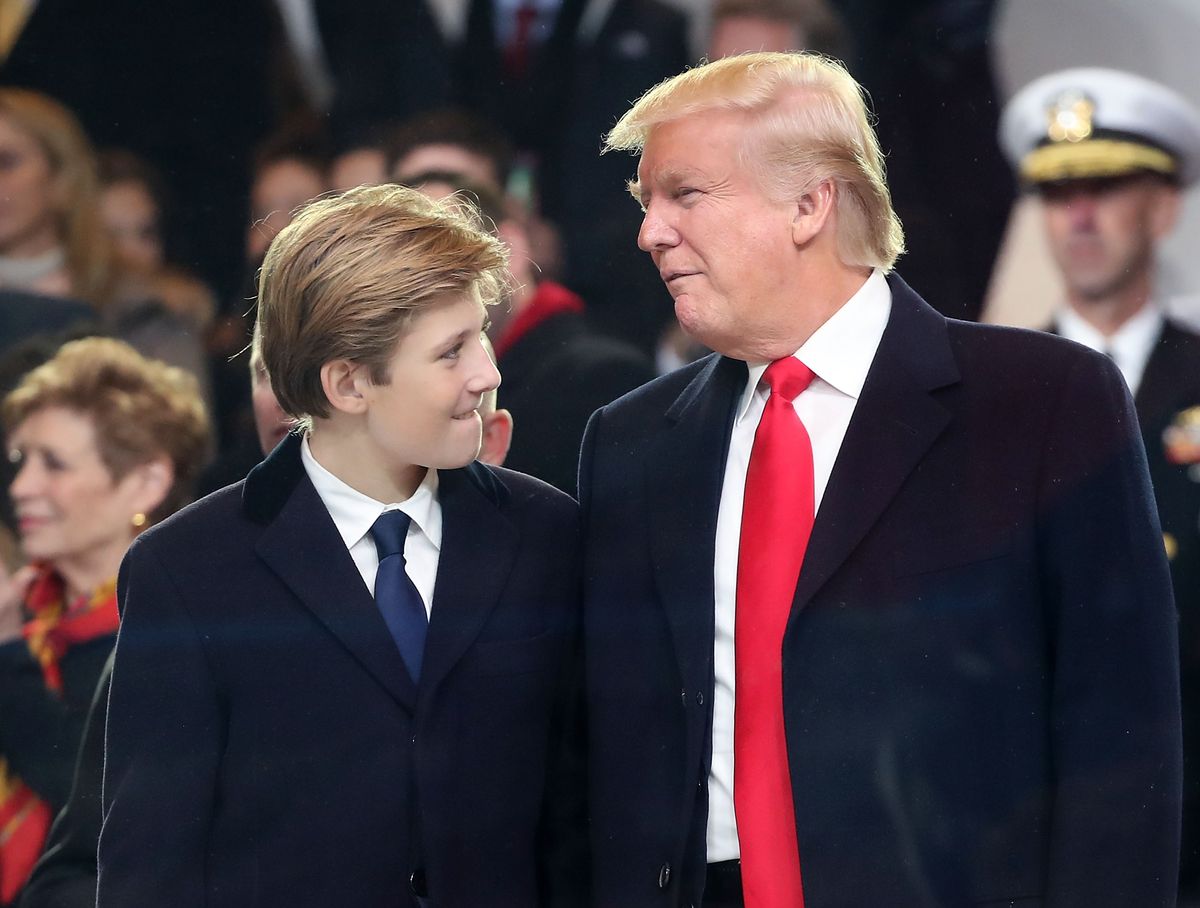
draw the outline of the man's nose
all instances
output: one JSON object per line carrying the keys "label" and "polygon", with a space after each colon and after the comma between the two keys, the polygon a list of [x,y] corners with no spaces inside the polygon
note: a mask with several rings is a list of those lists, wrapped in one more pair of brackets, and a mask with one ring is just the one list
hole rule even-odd
{"label": "man's nose", "polygon": [[1077,229],[1089,229],[1095,221],[1096,209],[1096,197],[1090,193],[1078,192],[1069,200],[1069,208],[1071,224]]}
{"label": "man's nose", "polygon": [[658,210],[652,206],[645,211],[638,236],[638,242],[639,248],[646,252],[651,252],[656,249],[669,248],[678,243],[678,233],[663,217]]}

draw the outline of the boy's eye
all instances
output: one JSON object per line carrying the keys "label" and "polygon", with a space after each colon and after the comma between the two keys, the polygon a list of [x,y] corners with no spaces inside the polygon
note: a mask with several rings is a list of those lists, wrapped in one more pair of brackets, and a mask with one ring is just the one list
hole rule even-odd
{"label": "boy's eye", "polygon": [[442,358],[451,360],[458,359],[463,346],[462,343],[458,343],[443,353]]}

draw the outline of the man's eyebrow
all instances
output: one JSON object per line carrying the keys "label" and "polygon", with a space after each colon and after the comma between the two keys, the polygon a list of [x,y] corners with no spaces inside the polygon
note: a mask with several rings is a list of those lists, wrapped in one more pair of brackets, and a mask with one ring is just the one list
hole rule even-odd
{"label": "man's eyebrow", "polygon": [[632,179],[627,182],[627,189],[631,196],[640,204],[642,201],[642,186],[639,180],[635,179]]}

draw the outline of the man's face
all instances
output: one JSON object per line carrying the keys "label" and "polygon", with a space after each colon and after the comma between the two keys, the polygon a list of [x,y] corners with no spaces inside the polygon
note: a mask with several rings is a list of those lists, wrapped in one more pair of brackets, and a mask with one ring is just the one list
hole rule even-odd
{"label": "man's face", "polygon": [[251,189],[251,222],[247,235],[247,262],[259,263],[274,237],[290,223],[293,210],[324,192],[325,186],[321,174],[305,162],[295,159],[282,159],[267,166],[257,174]]}
{"label": "man's face", "polygon": [[792,239],[792,224],[797,212],[796,203],[770,200],[739,160],[738,152],[747,121],[739,112],[711,111],[654,126],[645,145],[633,189],[645,212],[638,238],[639,248],[649,252],[675,302],[676,317],[688,334],[712,349],[730,356],[748,358],[747,343],[771,336],[785,309],[797,304],[789,267],[800,252]]}
{"label": "man's face", "polygon": [[385,470],[413,465],[443,469],[461,468],[476,458],[481,446],[482,420],[479,411],[484,394],[500,385],[500,375],[484,347],[485,309],[473,293],[453,296],[416,316],[401,340],[388,365],[389,381],[385,384],[366,383],[363,392],[367,405],[365,430],[376,459]]}
{"label": "man's face", "polygon": [[490,160],[483,155],[457,145],[438,143],[416,147],[394,164],[391,175],[394,180],[406,183],[423,174],[435,172],[461,175],[467,182],[489,188],[496,192],[503,192],[504,188]]}
{"label": "man's face", "polygon": [[1178,207],[1178,191],[1168,183],[1150,175],[1135,175],[1121,178],[1072,180],[1046,186],[1041,191],[1050,248],[1073,298],[1085,301],[1102,301],[1147,278],[1152,266],[1155,245],[1172,228]]}
{"label": "man's face", "polygon": [[294,422],[281,408],[270,383],[269,377],[261,360],[257,357],[251,357],[251,376],[252,406],[256,432],[263,455],[269,454],[291,429]]}
{"label": "man's face", "polygon": [[707,54],[710,61],[747,52],[770,51],[785,52],[804,48],[807,43],[806,37],[796,25],[785,21],[752,14],[723,16],[713,23]]}

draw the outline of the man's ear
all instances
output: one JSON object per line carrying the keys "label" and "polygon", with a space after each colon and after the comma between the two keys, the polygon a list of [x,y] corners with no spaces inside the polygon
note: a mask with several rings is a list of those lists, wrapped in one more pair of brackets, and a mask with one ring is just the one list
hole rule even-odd
{"label": "man's ear", "polygon": [[336,411],[357,414],[365,411],[367,403],[363,390],[363,383],[369,381],[366,371],[360,365],[345,359],[336,359],[325,363],[321,368],[320,375],[322,388],[327,399]]}
{"label": "man's ear", "polygon": [[1154,203],[1150,209],[1151,225],[1152,233],[1155,240],[1162,240],[1173,230],[1178,219],[1181,205],[1181,193],[1177,188],[1171,185],[1161,185],[1154,196]]}
{"label": "man's ear", "polygon": [[792,236],[794,244],[799,247],[805,246],[820,234],[833,211],[836,204],[836,188],[832,180],[827,179],[819,182],[797,200],[792,226]]}
{"label": "man's ear", "polygon": [[513,431],[513,417],[508,409],[498,409],[483,416],[483,429],[481,450],[476,460],[498,466],[502,466],[509,450]]}

